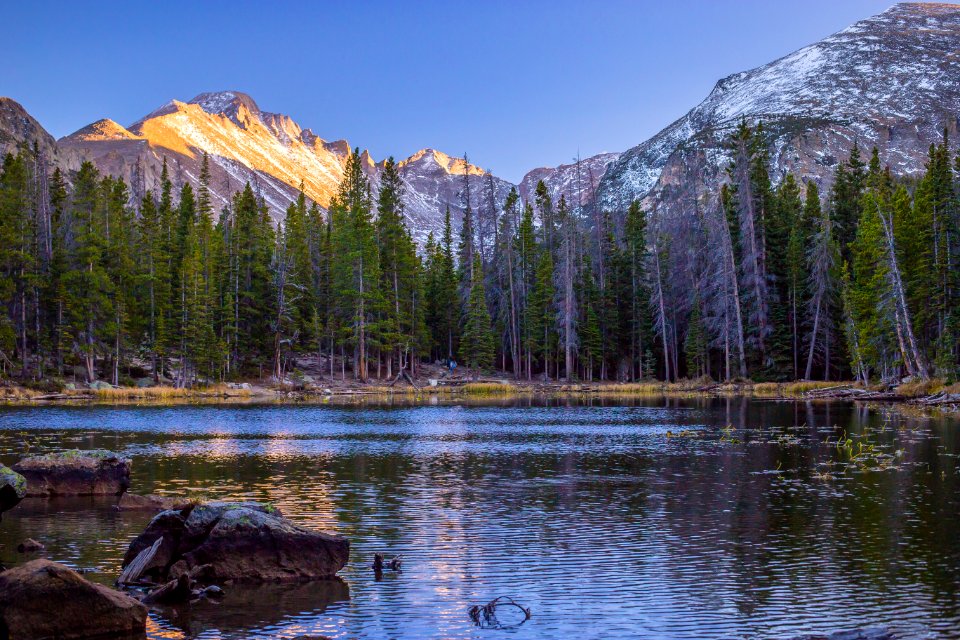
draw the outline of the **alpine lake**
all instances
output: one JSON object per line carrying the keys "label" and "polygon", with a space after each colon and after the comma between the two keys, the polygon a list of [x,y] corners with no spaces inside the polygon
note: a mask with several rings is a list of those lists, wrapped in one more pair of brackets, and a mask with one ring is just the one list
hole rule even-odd
{"label": "alpine lake", "polygon": [[[28,454],[67,449],[108,449],[133,459],[132,493],[270,502],[298,524],[343,535],[351,542],[351,557],[339,580],[283,585],[226,585],[224,600],[154,610],[148,622],[149,638],[698,638],[793,638],[870,627],[887,629],[898,638],[960,638],[960,418],[907,415],[893,408],[840,402],[765,401],[742,398],[646,398],[534,398],[429,404],[382,400],[341,405],[251,404],[148,406],[10,406],[0,408],[0,461],[10,465]],[[15,546],[28,537],[45,543],[47,557],[84,571],[86,578],[113,585],[129,541],[144,529],[152,513],[116,511],[117,498],[27,498],[0,521],[0,562],[9,567],[25,561]],[[529,621],[504,611],[499,629],[478,628],[467,610],[506,595],[532,610]],[[375,575],[370,565],[377,552],[404,558],[402,570]]]}

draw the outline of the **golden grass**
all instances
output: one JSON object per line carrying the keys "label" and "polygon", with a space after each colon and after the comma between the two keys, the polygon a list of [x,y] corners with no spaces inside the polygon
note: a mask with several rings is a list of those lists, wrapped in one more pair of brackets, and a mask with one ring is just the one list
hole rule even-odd
{"label": "golden grass", "polygon": [[104,400],[116,400],[146,398],[153,399],[169,399],[185,397],[192,392],[187,389],[164,386],[158,386],[156,387],[121,387],[98,389],[95,392],[95,397]]}
{"label": "golden grass", "polygon": [[907,397],[913,398],[931,395],[943,390],[945,386],[945,380],[938,378],[932,378],[928,380],[916,380],[904,383],[896,387],[897,394]]}
{"label": "golden grass", "polygon": [[641,382],[637,383],[602,384],[596,387],[597,391],[604,393],[640,395],[658,395],[664,393],[668,387],[667,383],[659,382]]}
{"label": "golden grass", "polygon": [[39,396],[45,395],[44,393],[34,390],[16,386],[14,387],[4,387],[0,388],[0,401],[19,401],[30,400]]}
{"label": "golden grass", "polygon": [[801,397],[804,393],[815,390],[839,386],[851,383],[847,383],[836,381],[795,381],[793,382],[770,382],[754,383],[748,387],[754,396],[765,397]]}
{"label": "golden grass", "polygon": [[248,389],[234,389],[222,384],[217,384],[199,388],[179,388],[167,386],[143,387],[119,387],[96,390],[95,397],[100,400],[146,399],[153,400],[170,400],[183,398],[226,395],[235,396],[249,396],[253,393]]}
{"label": "golden grass", "polygon": [[511,395],[521,393],[527,389],[510,384],[486,382],[473,382],[466,384],[459,388],[464,394],[476,396],[488,396]]}

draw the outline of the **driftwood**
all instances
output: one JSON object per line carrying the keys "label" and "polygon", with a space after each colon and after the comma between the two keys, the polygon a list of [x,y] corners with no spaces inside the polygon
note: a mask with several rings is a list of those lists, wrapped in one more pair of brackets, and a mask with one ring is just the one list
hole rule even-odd
{"label": "driftwood", "polygon": [[888,391],[873,391],[856,387],[849,385],[838,385],[838,386],[815,389],[804,393],[802,398],[809,399],[844,399],[878,401],[900,401],[905,400],[904,396]]}
{"label": "driftwood", "polygon": [[939,393],[915,400],[915,403],[924,406],[939,406],[960,404],[960,394],[952,394],[944,392],[939,392]]}
{"label": "driftwood", "polygon": [[162,536],[154,542],[152,546],[144,548],[123,571],[118,579],[118,583],[122,585],[129,585],[138,584],[141,576],[145,570],[149,567],[164,540]]}
{"label": "driftwood", "polygon": [[[522,606],[511,598],[506,596],[501,596],[484,605],[474,605],[468,611],[469,616],[476,626],[483,628],[494,628],[499,629],[516,627],[521,625],[531,618],[531,610]],[[524,615],[523,619],[507,623],[502,623],[497,617],[497,610],[501,607],[516,608]]]}
{"label": "driftwood", "polygon": [[409,382],[410,385],[419,390],[420,388],[413,379],[407,371],[406,367],[403,367],[398,373],[388,386],[391,387],[395,386],[398,381],[402,378]]}
{"label": "driftwood", "polygon": [[152,591],[147,594],[143,601],[146,604],[172,604],[185,602],[189,602],[194,596],[190,583],[190,577],[186,574],[181,574],[176,580],[172,580]]}

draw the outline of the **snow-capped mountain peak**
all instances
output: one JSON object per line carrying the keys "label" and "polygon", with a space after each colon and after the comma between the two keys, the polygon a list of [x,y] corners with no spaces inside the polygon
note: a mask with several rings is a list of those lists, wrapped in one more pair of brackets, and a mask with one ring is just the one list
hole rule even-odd
{"label": "snow-capped mountain peak", "polygon": [[960,102],[960,4],[902,3],[765,65],[721,79],[703,102],[647,141],[625,152],[609,169],[600,186],[598,197],[603,206],[612,210],[624,210],[631,200],[649,195],[669,172],[664,170],[680,145],[689,158],[701,151],[711,156],[709,175],[725,158],[719,139],[742,119],[765,122],[774,147],[775,175],[789,169],[811,178],[826,179],[837,157],[845,157],[856,138],[863,148],[877,143],[884,158],[896,171],[909,173],[922,168],[927,146],[945,126],[955,129]]}

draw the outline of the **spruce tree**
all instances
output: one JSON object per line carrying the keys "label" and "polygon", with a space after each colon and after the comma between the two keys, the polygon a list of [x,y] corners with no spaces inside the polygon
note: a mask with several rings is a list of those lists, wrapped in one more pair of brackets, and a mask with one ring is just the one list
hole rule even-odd
{"label": "spruce tree", "polygon": [[470,290],[470,295],[463,323],[463,328],[460,347],[460,357],[464,364],[472,371],[475,380],[481,371],[492,366],[495,355],[495,342],[491,327],[491,320],[487,305],[483,277],[479,255],[475,255],[473,262],[473,273]]}

